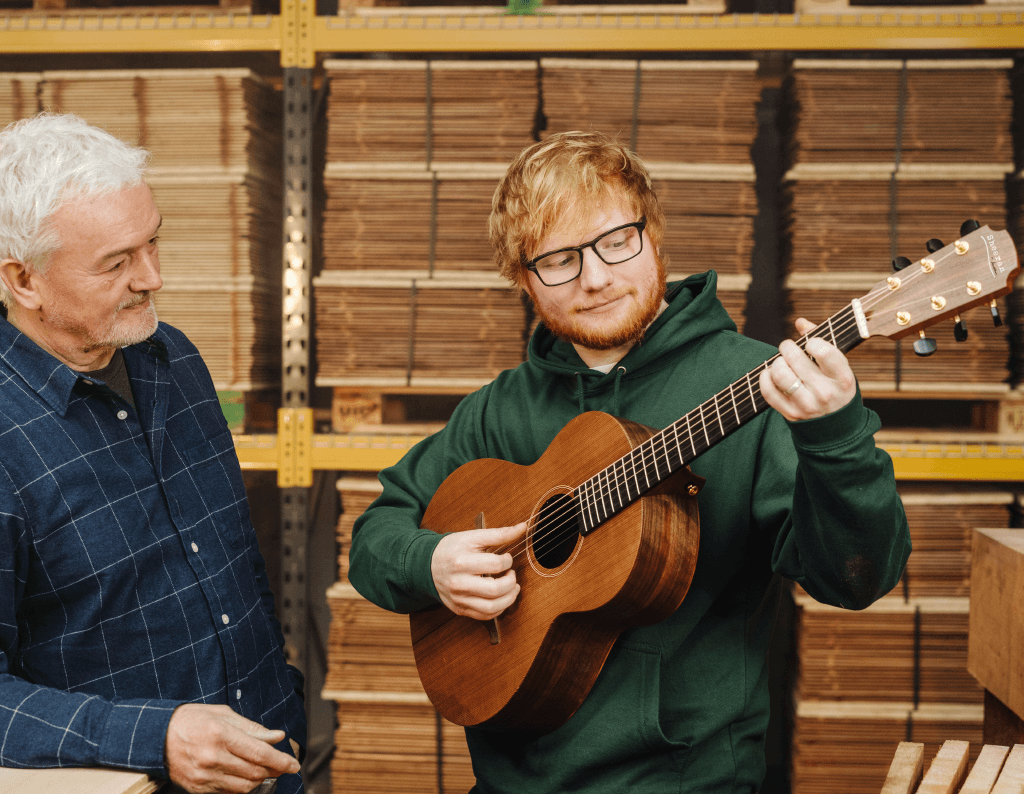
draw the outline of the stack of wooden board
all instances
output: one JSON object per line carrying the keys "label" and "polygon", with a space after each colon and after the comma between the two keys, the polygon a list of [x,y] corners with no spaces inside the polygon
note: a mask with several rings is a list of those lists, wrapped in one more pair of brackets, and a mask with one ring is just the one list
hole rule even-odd
{"label": "stack of wooden board", "polygon": [[37,73],[0,73],[0,131],[14,121],[32,116],[39,110],[37,91],[41,76]]}
{"label": "stack of wooden board", "polygon": [[791,791],[796,794],[879,794],[885,781],[895,749],[902,740],[924,743],[926,755],[934,755],[947,739],[969,742],[972,746],[971,761],[977,760],[982,740],[983,707],[979,705],[922,704],[916,709],[909,703],[807,701],[799,704],[795,710],[792,752]]}
{"label": "stack of wooden board", "polygon": [[[1005,176],[1013,169],[1009,61],[826,61],[796,60],[787,83],[789,103],[789,167],[783,187],[785,230],[784,255],[790,326],[799,315],[819,322],[889,274],[889,263],[895,255],[917,260],[927,255],[925,241],[935,238],[951,244],[959,235],[960,223],[970,218],[999,231],[1006,226]],[[1000,393],[1009,389],[1007,328],[994,328],[988,315],[981,311],[966,316],[970,334],[966,343],[957,345],[945,326],[930,334],[939,340],[938,354],[920,361],[908,349],[899,352],[886,340],[865,343],[850,355],[864,391],[929,391],[940,385],[959,392]]]}
{"label": "stack of wooden board", "polygon": [[972,535],[974,527],[1009,527],[1014,496],[1011,492],[976,488],[955,488],[946,483],[939,486],[909,485],[901,484],[900,493],[909,524],[913,549],[900,583],[892,594],[904,594],[908,599],[944,597],[968,597],[970,593]]}
{"label": "stack of wooden board", "polygon": [[754,61],[630,60],[566,59],[546,58],[541,60],[543,107],[546,124],[544,135],[570,130],[594,130],[604,132],[629,145],[635,141],[634,150],[648,162],[723,164],[749,164],[750,150],[757,132],[756,108],[761,95]]}
{"label": "stack of wooden board", "polygon": [[385,611],[365,600],[349,585],[339,582],[326,593],[332,617],[328,646],[329,665],[322,696],[337,703],[338,725],[336,735],[336,748],[331,767],[333,791],[340,792],[401,792],[411,794],[442,794],[467,791],[475,783],[463,730],[441,718],[430,704],[418,678],[410,642],[408,617]]}
{"label": "stack of wooden board", "polygon": [[319,346],[317,384],[324,386],[429,386],[482,386],[504,370],[518,365],[525,356],[526,309],[519,295],[494,273],[463,273],[431,278],[427,272],[403,271],[325,271],[313,281],[318,297],[316,333]]}
{"label": "stack of wooden board", "polygon": [[532,141],[538,102],[537,62],[531,61],[466,60],[462,61],[392,60],[325,60],[324,67],[331,89],[328,111],[327,162],[418,163],[421,168],[435,162],[453,163],[507,162]]}
{"label": "stack of wooden board", "polygon": [[346,476],[338,479],[336,485],[339,495],[341,510],[336,530],[337,547],[339,554],[338,560],[339,582],[348,583],[349,556],[353,526],[356,520],[382,492],[382,486],[376,477],[364,477]]}
{"label": "stack of wooden board", "polygon": [[794,694],[802,701],[865,701],[911,703],[982,704],[983,691],[966,670],[969,598],[915,598],[908,601],[896,596],[883,597],[865,610],[852,612],[820,604],[808,596],[797,594],[799,674]]}
{"label": "stack of wooden board", "polygon": [[164,220],[161,232],[161,264],[164,286],[155,299],[160,318],[184,331],[198,347],[219,390],[251,391],[274,387],[280,379],[281,255],[281,101],[271,86],[247,69],[170,70],[43,72],[39,90],[42,109],[73,113],[129,142],[147,148],[153,154],[148,180]]}

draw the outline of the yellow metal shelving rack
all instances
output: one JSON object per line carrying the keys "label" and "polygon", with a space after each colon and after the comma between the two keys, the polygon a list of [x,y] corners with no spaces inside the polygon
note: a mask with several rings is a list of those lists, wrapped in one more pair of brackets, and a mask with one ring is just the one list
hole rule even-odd
{"label": "yellow metal shelving rack", "polygon": [[[950,53],[963,50],[1024,51],[1024,5],[931,8],[863,9],[811,14],[711,14],[650,11],[573,11],[571,6],[543,8],[533,15],[507,15],[500,9],[361,9],[329,17],[316,16],[313,0],[282,0],[281,15],[255,15],[218,10],[186,13],[179,9],[146,13],[59,14],[9,13],[0,16],[0,53],[279,52],[284,69],[312,70],[318,54],[373,52],[576,52],[731,51],[735,52],[888,50]],[[243,468],[277,470],[282,487],[301,488],[311,483],[313,470],[377,470],[396,461],[420,437],[380,434],[316,435],[301,398],[282,409],[278,435],[238,436],[236,444]],[[1022,444],[984,441],[967,444],[956,442],[885,442],[901,479],[947,479],[1024,480],[1024,454]]]}

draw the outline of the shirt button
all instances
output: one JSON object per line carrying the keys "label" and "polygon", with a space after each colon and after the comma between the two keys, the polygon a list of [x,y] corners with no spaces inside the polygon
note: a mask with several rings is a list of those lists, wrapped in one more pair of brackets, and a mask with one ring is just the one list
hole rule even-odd
{"label": "shirt button", "polygon": [[237,689],[235,695],[236,693],[236,700],[240,700],[242,695],[241,689]]}
{"label": "shirt button", "polygon": [[117,413],[117,418],[121,420],[125,420],[128,416],[128,415],[127,411],[123,410],[119,410]]}
{"label": "shirt button", "polygon": [[228,615],[226,614],[222,614],[222,618],[221,616],[222,621],[225,625],[229,624],[230,619]]}
{"label": "shirt button", "polygon": [[199,549],[197,544],[193,542],[191,545],[192,551],[198,553]]}

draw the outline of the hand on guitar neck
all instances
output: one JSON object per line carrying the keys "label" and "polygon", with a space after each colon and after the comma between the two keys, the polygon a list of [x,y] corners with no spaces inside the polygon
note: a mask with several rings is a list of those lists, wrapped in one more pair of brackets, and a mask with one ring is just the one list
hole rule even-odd
{"label": "hand on guitar neck", "polygon": [[[856,379],[845,356],[833,345],[821,338],[812,338],[807,341],[805,353],[794,341],[786,340],[780,346],[780,355],[760,376],[760,387],[766,402],[791,422],[819,417],[836,411],[848,404],[856,392]],[[801,317],[796,323],[798,332],[804,336],[817,326]]]}
{"label": "hand on guitar neck", "polygon": [[481,620],[489,620],[498,616],[512,605],[519,593],[520,586],[512,569],[514,545],[526,532],[526,521],[513,526],[501,528],[468,530],[445,535],[436,547],[431,560],[431,573],[439,595],[444,605],[455,614]]}

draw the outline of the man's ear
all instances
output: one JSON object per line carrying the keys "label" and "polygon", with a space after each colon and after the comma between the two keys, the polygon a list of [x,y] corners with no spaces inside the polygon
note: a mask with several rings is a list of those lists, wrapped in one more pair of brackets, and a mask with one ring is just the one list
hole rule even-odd
{"label": "man's ear", "polygon": [[27,265],[17,260],[8,258],[0,261],[0,279],[16,304],[29,311],[37,311],[41,305],[41,299],[35,284],[32,278],[33,274]]}

